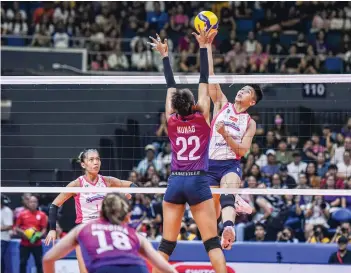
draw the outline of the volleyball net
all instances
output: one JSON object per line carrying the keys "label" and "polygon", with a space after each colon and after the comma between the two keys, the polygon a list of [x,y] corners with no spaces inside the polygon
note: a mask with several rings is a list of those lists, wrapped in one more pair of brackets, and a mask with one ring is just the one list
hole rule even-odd
{"label": "volleyball net", "polygon": [[[62,188],[81,174],[81,169],[75,158],[84,148],[98,148],[102,159],[102,174],[140,182],[138,189],[108,189],[102,191],[129,191],[133,193],[164,193],[167,179],[170,172],[170,149],[163,115],[166,92],[164,76],[74,77],[51,77],[2,77],[2,110],[7,109],[7,116],[2,121],[2,192],[21,193],[25,192],[50,193],[68,191]],[[266,194],[274,190],[274,194],[331,195],[348,195],[347,186],[351,174],[347,162],[343,167],[344,154],[339,151],[350,151],[348,120],[351,116],[350,107],[350,75],[219,75],[210,78],[210,83],[220,83],[223,91],[232,102],[237,92],[244,84],[260,84],[264,91],[264,100],[250,111],[258,126],[252,149],[242,160],[242,166],[244,170],[242,188],[237,190],[213,189],[213,193],[226,193],[231,192],[257,194]],[[197,96],[198,75],[175,76],[179,88],[190,88]],[[337,190],[325,189],[329,165],[343,166],[336,175],[334,183]],[[284,190],[284,182],[274,184],[274,173],[280,175],[287,170],[297,183]],[[308,169],[305,165],[301,170],[288,167],[298,152],[302,158],[302,162],[313,164]],[[267,164],[267,157],[274,154],[276,168],[263,175],[262,170]],[[256,178],[257,184],[264,183],[268,188],[247,188],[251,176]],[[298,189],[301,172],[307,176],[307,184],[311,189]],[[149,150],[153,159],[145,162]],[[71,189],[75,192],[83,191],[87,189]],[[314,172],[316,179],[312,178]]]}
{"label": "volleyball net", "polygon": [[[166,91],[164,76],[82,77],[2,77],[2,150],[1,191],[12,199],[11,208],[27,205],[29,193],[38,196],[40,209],[47,212],[49,205],[58,193],[98,193],[119,192],[133,194],[131,201],[132,219],[138,223],[138,230],[151,240],[157,240],[162,236],[162,200],[170,173],[171,151],[168,139],[164,114]],[[238,90],[245,84],[258,84],[264,89],[264,100],[248,112],[257,123],[257,131],[250,151],[240,160],[243,173],[240,189],[211,189],[214,194],[239,194],[257,210],[252,216],[237,216],[237,228],[248,227],[237,232],[237,241],[249,241],[255,233],[255,225],[263,214],[256,200],[263,196],[272,208],[270,217],[280,223],[279,229],[275,227],[275,233],[282,232],[288,227],[295,232],[295,238],[305,242],[314,234],[304,229],[304,224],[313,221],[314,214],[307,214],[308,210],[319,211],[326,237],[333,238],[340,223],[351,220],[351,165],[349,159],[351,148],[351,77],[346,75],[219,75],[210,78],[210,83],[219,83],[229,101],[233,101]],[[291,244],[279,245],[275,244],[236,245],[234,249],[235,255],[228,256],[228,272],[276,271],[285,272],[315,271],[316,267],[304,267],[300,264],[324,264],[334,249],[333,244],[316,248],[308,244],[295,249],[291,257]],[[97,148],[101,158],[101,174],[131,181],[137,184],[139,188],[94,188],[94,192],[89,188],[67,188],[67,184],[83,174],[77,156],[85,148]],[[180,272],[196,272],[211,269],[207,260],[202,244],[198,241],[191,244],[178,243],[179,251],[172,256],[172,261]],[[68,231],[74,226],[75,214],[74,203],[71,198],[61,207],[58,225],[61,231]],[[197,98],[198,75],[174,76],[179,88],[189,88]],[[181,226],[189,235],[198,235],[188,207]],[[58,265],[60,272],[79,272],[76,260],[62,260]],[[278,240],[272,232],[268,232],[272,241]],[[254,252],[268,254],[264,258]],[[331,270],[323,265],[319,270]],[[319,255],[309,255],[318,250]],[[279,264],[283,261],[294,265]],[[10,253],[15,258],[20,254]],[[242,264],[243,261],[256,264]]]}

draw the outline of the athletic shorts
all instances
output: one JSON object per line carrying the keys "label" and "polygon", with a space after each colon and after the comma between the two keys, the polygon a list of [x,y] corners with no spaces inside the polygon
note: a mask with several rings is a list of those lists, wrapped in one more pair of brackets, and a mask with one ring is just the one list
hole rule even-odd
{"label": "athletic shorts", "polygon": [[115,266],[109,265],[105,265],[107,266],[102,266],[88,273],[119,273],[117,272],[126,273],[149,273],[149,271],[147,267],[146,266],[136,265],[113,265]]}
{"label": "athletic shorts", "polygon": [[240,162],[240,160],[236,160],[230,159],[232,160],[209,160],[209,165],[207,173],[207,175],[210,186],[215,186],[219,187],[222,177],[229,173],[236,173],[239,177],[240,179],[242,176],[242,172]]}
{"label": "athletic shorts", "polygon": [[[187,203],[191,206],[201,203],[212,198],[212,194],[211,191],[206,174],[203,172],[172,172],[172,173],[168,180],[168,185],[164,197],[164,201],[175,204],[183,204]],[[195,175],[191,175],[195,173]]]}

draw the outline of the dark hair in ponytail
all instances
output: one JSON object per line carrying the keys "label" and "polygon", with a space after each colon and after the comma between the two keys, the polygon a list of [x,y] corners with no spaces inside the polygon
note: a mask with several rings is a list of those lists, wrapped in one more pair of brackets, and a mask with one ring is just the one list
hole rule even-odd
{"label": "dark hair in ponytail", "polygon": [[177,111],[177,113],[181,116],[187,116],[193,113],[193,107],[195,104],[194,97],[192,93],[189,89],[177,89],[175,93],[172,96],[171,103],[172,101],[172,108]]}
{"label": "dark hair in ponytail", "polygon": [[84,163],[84,159],[85,160],[88,153],[91,152],[95,152],[99,154],[99,153],[96,149],[88,148],[90,149],[85,149],[78,155],[77,162],[80,163]]}
{"label": "dark hair in ponytail", "polygon": [[120,194],[116,193],[110,193],[105,196],[105,197],[102,203],[101,213],[101,217],[108,221],[112,224],[118,225],[125,220],[126,217],[129,212],[129,206],[128,202],[125,197]]}

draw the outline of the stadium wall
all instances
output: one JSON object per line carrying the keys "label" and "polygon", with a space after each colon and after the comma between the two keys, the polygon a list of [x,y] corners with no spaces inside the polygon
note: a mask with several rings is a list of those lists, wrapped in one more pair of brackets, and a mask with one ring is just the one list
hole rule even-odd
{"label": "stadium wall", "polygon": [[[311,244],[263,243],[244,243],[236,243],[233,249],[225,252],[229,273],[271,273],[276,272],[283,273],[287,272],[292,273],[312,273],[316,272],[323,273],[328,273],[335,272],[342,273],[351,272],[351,266],[337,266],[327,265],[329,257],[338,247],[334,244]],[[208,258],[202,243],[200,242],[179,242],[171,259],[180,273],[212,273]],[[11,265],[5,273],[19,272],[19,240],[13,240],[7,252],[7,261],[10,261]],[[66,259],[57,262],[56,268],[56,272],[63,273],[78,273],[78,266],[75,257],[75,253],[71,253]],[[27,273],[35,273],[33,258],[31,256],[27,269]],[[44,246],[44,253],[50,248]],[[158,244],[154,242],[153,244],[156,249]]]}

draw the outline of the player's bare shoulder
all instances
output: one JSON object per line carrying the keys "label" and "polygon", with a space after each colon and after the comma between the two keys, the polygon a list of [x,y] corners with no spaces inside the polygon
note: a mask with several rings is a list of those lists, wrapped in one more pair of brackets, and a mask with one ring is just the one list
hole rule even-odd
{"label": "player's bare shoulder", "polygon": [[78,177],[76,180],[75,178],[75,180],[70,182],[66,187],[81,187],[81,184]]}
{"label": "player's bare shoulder", "polygon": [[256,132],[256,121],[251,118],[250,117],[249,125],[248,123],[248,128],[253,128]]}

